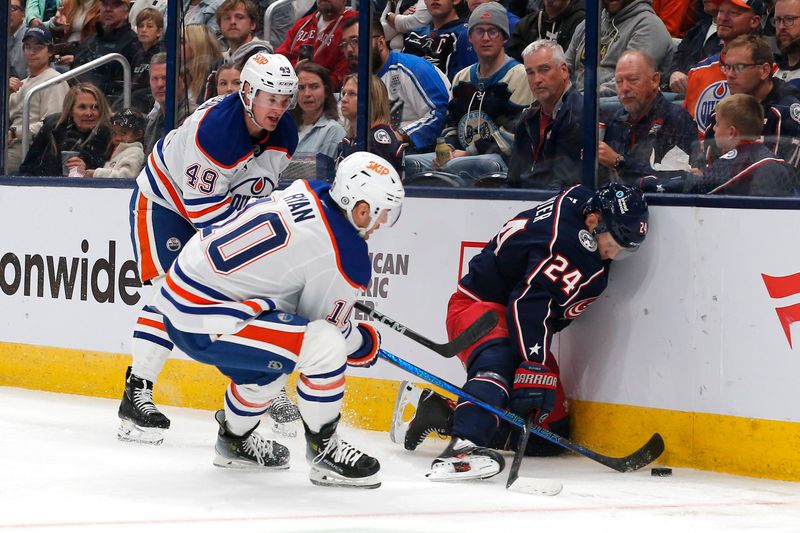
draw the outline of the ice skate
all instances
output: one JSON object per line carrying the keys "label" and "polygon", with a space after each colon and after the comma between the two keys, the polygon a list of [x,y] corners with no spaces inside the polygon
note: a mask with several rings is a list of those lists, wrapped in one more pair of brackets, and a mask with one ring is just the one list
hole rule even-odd
{"label": "ice skate", "polygon": [[170,420],[158,410],[152,401],[153,387],[153,382],[143,379],[133,374],[129,366],[126,373],[126,386],[118,411],[118,415],[121,420],[117,435],[120,440],[158,445],[163,442],[165,432],[170,426]]}
{"label": "ice skate", "polygon": [[476,445],[468,440],[457,437],[453,437],[450,443],[440,456],[433,461],[431,469],[425,476],[432,481],[458,481],[489,478],[500,473],[506,464],[502,456],[494,450]]}
{"label": "ice skate", "polygon": [[311,432],[304,423],[307,443],[307,451],[306,456],[311,466],[309,477],[313,484],[323,486],[334,486],[364,488],[378,488],[381,484],[379,476],[380,465],[378,460],[364,453],[345,441],[335,432],[339,420],[338,416],[335,420],[323,426],[319,433]]}
{"label": "ice skate", "polygon": [[225,421],[225,410],[220,410],[215,413],[215,418],[220,427],[215,448],[215,456],[213,465],[224,468],[261,470],[266,469],[288,469],[290,456],[289,449],[275,441],[265,439],[255,431],[259,424],[243,435],[239,436],[231,434],[227,428]]}
{"label": "ice skate", "polygon": [[[451,430],[455,405],[453,401],[437,393],[431,389],[423,389],[407,381],[403,381],[400,386],[390,429],[390,438],[394,443],[402,444],[406,450],[415,450],[429,434],[435,433],[442,437],[448,437]],[[406,412],[410,408],[414,410],[409,420],[405,420]]]}
{"label": "ice skate", "polygon": [[297,406],[291,402],[284,387],[279,394],[270,405],[267,411],[269,416],[273,432],[288,437],[295,437],[297,434],[298,422],[301,418],[300,412]]}

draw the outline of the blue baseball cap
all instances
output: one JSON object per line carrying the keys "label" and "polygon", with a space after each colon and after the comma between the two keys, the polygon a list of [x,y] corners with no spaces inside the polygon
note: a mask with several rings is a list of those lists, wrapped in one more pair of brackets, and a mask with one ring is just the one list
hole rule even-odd
{"label": "blue baseball cap", "polygon": [[34,39],[43,44],[50,46],[53,44],[53,38],[51,34],[45,27],[39,25],[35,25],[29,27],[25,32],[23,37],[23,41],[24,41],[30,38]]}

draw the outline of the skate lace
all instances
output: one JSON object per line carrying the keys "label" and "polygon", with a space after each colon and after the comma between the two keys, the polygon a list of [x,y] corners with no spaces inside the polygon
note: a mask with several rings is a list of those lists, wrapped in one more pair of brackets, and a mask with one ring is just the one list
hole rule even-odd
{"label": "skate lace", "polygon": [[246,452],[252,456],[261,464],[265,463],[265,457],[274,458],[273,451],[273,445],[272,441],[266,440],[254,433],[253,433],[244,441],[243,448]]}
{"label": "skate lace", "polygon": [[152,400],[153,393],[152,389],[146,387],[137,389],[134,392],[134,396],[133,400],[136,407],[144,413],[147,414],[159,413]]}
{"label": "skate lace", "polygon": [[348,463],[354,467],[356,462],[365,454],[347,442],[339,438],[338,435],[333,435],[328,441],[325,448],[313,459],[312,464],[319,464],[328,453],[332,454],[332,461],[339,463]]}

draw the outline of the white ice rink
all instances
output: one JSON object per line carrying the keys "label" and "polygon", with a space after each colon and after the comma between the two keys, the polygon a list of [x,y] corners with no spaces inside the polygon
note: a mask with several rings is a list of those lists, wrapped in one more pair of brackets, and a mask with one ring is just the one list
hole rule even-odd
{"label": "white ice rink", "polygon": [[164,444],[159,447],[121,443],[115,438],[117,401],[0,387],[0,531],[73,532],[414,532],[552,533],[557,532],[669,532],[763,531],[800,532],[800,484],[738,477],[676,468],[671,478],[653,478],[648,470],[622,475],[581,457],[524,460],[521,474],[563,480],[564,492],[554,497],[518,494],[505,491],[506,471],[488,481],[438,485],[424,479],[424,472],[445,441],[429,440],[414,454],[390,442],[387,434],[344,428],[342,435],[381,460],[383,484],[378,490],[336,489],[312,486],[308,480],[303,436],[283,440],[294,454],[290,471],[265,473],[237,472],[211,466],[216,428],[211,412],[169,407],[163,409],[173,422]]}

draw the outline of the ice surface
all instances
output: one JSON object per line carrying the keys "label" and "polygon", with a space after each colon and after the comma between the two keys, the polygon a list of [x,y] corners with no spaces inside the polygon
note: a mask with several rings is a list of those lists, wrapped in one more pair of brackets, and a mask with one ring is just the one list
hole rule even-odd
{"label": "ice surface", "polygon": [[525,533],[625,531],[649,533],[662,531],[696,533],[715,531],[800,531],[800,484],[732,476],[675,468],[672,478],[651,478],[649,469],[622,475],[579,456],[524,460],[520,474],[562,480],[565,490],[556,497],[526,495],[505,491],[507,471],[489,480],[457,484],[431,483],[423,477],[432,459],[445,445],[445,441],[428,440],[413,454],[390,442],[388,434],[343,427],[345,438],[381,460],[383,486],[376,490],[315,487],[308,480],[303,436],[280,439],[293,453],[291,470],[280,472],[240,472],[215,468],[211,463],[217,426],[211,412],[169,407],[163,409],[173,422],[162,447],[118,442],[116,435],[118,401],[0,387],[0,531],[151,532],[451,532]]}

